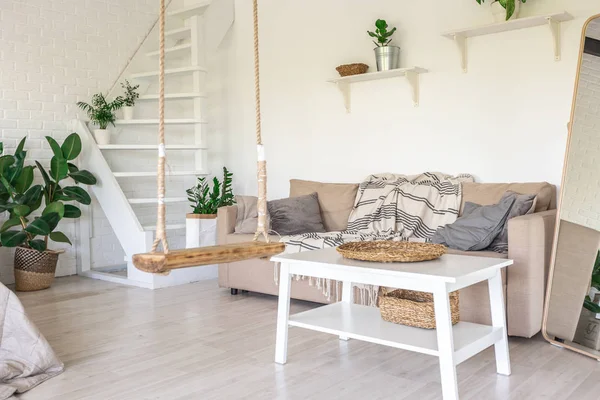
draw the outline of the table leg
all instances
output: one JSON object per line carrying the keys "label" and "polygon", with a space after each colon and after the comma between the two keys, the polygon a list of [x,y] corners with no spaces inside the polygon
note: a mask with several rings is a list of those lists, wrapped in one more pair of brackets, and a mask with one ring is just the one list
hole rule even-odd
{"label": "table leg", "polygon": [[502,332],[502,339],[494,344],[497,369],[497,374],[510,375],[511,371],[507,333],[505,306],[503,291],[503,287],[501,271],[498,270],[497,274],[488,280],[489,293],[492,319],[492,323],[495,328],[501,328]]}
{"label": "table leg", "polygon": [[289,264],[285,263],[281,263],[280,270],[279,292],[278,305],[277,324],[276,343],[275,362],[279,364],[285,364],[287,360],[288,325],[290,304],[291,278],[289,271]]}
{"label": "table leg", "polygon": [[[354,304],[352,282],[348,281],[344,281],[343,283],[342,292],[342,302],[350,304]],[[339,336],[340,341],[341,340],[348,341],[349,339],[348,337],[344,336]]]}
{"label": "table leg", "polygon": [[449,295],[445,284],[439,287],[433,292],[438,346],[443,397],[444,400],[458,400],[458,390],[456,368],[454,357],[453,326],[452,328],[451,313],[449,299]]}

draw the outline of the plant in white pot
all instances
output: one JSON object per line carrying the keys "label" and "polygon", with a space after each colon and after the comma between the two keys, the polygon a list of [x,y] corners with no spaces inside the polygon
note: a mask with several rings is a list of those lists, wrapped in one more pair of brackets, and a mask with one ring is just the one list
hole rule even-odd
{"label": "plant in white pot", "polygon": [[395,27],[388,31],[388,25],[386,21],[382,19],[378,19],[375,24],[376,28],[377,28],[375,32],[367,31],[370,37],[375,38],[374,43],[378,46],[374,49],[376,58],[377,68],[378,71],[385,71],[400,68],[400,47],[389,45],[392,41],[391,36],[396,32],[397,28]]}
{"label": "plant in white pot", "polygon": [[139,85],[132,86],[128,80],[125,80],[125,83],[120,83],[125,92],[123,99],[123,117],[125,120],[129,120],[133,119],[134,108],[136,101],[139,97],[139,93],[137,91]]}
{"label": "plant in white pot", "polygon": [[[491,3],[491,8],[494,19],[497,22],[501,22],[510,20],[518,18],[521,3],[526,3],[527,0],[496,0]],[[476,0],[479,5],[485,4],[485,0]]]}
{"label": "plant in white pot", "polygon": [[196,185],[186,191],[189,201],[190,201],[193,212],[186,215],[186,248],[192,248],[216,244],[216,222],[217,212],[220,207],[230,206],[235,204],[235,200],[232,189],[232,175],[225,166],[223,169],[223,182],[221,183],[217,177],[213,177],[213,184],[211,189],[206,177],[199,177]]}
{"label": "plant in white pot", "polygon": [[78,102],[77,104],[79,108],[86,112],[92,123],[96,124],[99,128],[93,130],[94,137],[98,145],[110,144],[110,133],[107,128],[109,124],[115,125],[116,116],[115,115],[115,111],[119,110],[123,105],[124,100],[120,96],[116,98],[111,102],[108,102],[104,95],[102,93],[98,93],[92,96],[92,103]]}
{"label": "plant in white pot", "polygon": [[[69,161],[75,160],[81,151],[81,139],[75,132],[65,139],[61,147],[52,137],[46,137],[54,154],[50,162],[50,168],[48,173],[39,162],[35,162],[36,166],[25,166],[26,151],[24,151],[25,139],[21,141],[13,155],[3,155],[0,159],[0,211],[8,212],[8,218],[0,229],[0,242],[3,247],[15,247],[14,266],[16,289],[20,291],[40,290],[50,287],[54,277],[60,251],[53,251],[48,248],[48,241],[71,244],[69,238],[57,229],[59,223],[63,218],[76,219],[81,216],[81,209],[69,202],[76,202],[87,205],[91,203],[90,195],[79,185],[66,186],[59,184],[68,178],[77,183],[92,185],[96,184],[96,178],[88,171],[80,170]],[[35,168],[41,173],[43,184],[33,185]],[[41,209],[41,215],[35,212]]]}

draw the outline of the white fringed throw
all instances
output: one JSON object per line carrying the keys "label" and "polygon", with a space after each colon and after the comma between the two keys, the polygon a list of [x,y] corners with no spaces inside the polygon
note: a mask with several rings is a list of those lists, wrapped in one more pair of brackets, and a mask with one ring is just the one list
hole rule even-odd
{"label": "white fringed throw", "polygon": [[[320,233],[310,233],[299,235],[282,237],[280,241],[286,244],[286,253],[294,253],[336,247],[347,242],[384,240],[405,241],[428,241],[438,228],[454,222],[458,216],[462,198],[462,182],[473,182],[473,176],[464,174],[455,177],[438,173],[428,173],[412,176],[385,174],[372,175],[360,184],[353,210],[350,215],[347,230],[342,232]],[[331,287],[336,286],[336,300],[339,301],[340,285],[327,279],[297,276],[297,280],[308,279],[310,284],[322,290],[327,299],[331,300],[333,292]],[[368,285],[357,285],[355,291],[356,303],[375,306],[378,288]],[[278,265],[276,265],[274,278],[278,283]]]}

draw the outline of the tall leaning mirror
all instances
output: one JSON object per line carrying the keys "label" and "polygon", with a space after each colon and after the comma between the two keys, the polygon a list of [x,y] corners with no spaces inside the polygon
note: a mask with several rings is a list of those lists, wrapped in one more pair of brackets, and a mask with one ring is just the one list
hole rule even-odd
{"label": "tall leaning mirror", "polygon": [[549,276],[543,327],[544,337],[553,344],[567,348],[600,360],[600,148],[600,14],[589,19],[584,26],[581,47],[566,154],[554,249]]}

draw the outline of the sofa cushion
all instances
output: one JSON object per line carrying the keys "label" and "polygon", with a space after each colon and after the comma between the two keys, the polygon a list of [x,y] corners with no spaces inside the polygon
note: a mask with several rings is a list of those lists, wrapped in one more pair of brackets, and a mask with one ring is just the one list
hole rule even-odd
{"label": "sofa cushion", "polygon": [[308,233],[316,233],[325,232],[325,228],[323,224],[317,193],[313,193],[308,195],[275,200],[267,202],[268,210],[271,222],[271,230],[280,235],[294,235]]}
{"label": "sofa cushion", "polygon": [[326,183],[292,179],[290,182],[290,197],[295,197],[313,193],[317,193],[323,221],[326,231],[342,231],[347,229],[348,219],[353,208],[359,185],[357,184],[348,184]]}
{"label": "sofa cushion", "polygon": [[510,211],[507,219],[500,234],[496,237],[489,247],[489,249],[497,252],[504,253],[508,253],[508,222],[510,219],[533,213],[534,209],[535,209],[537,197],[532,194],[523,195],[512,191],[508,191],[504,194],[503,199],[510,197],[515,197],[515,202]]}
{"label": "sofa cushion", "polygon": [[482,205],[490,205],[498,203],[506,191],[511,191],[523,194],[533,194],[537,195],[535,212],[541,212],[556,208],[556,190],[554,186],[546,182],[534,183],[477,183],[465,182],[463,185],[463,195],[461,209],[461,216],[466,202],[470,202]]}
{"label": "sofa cushion", "polygon": [[[236,195],[235,198],[237,210],[235,229],[235,233],[242,234],[256,233],[258,222],[258,211],[257,206],[258,198],[255,196],[242,196]],[[267,214],[267,226],[270,226],[269,216]]]}

